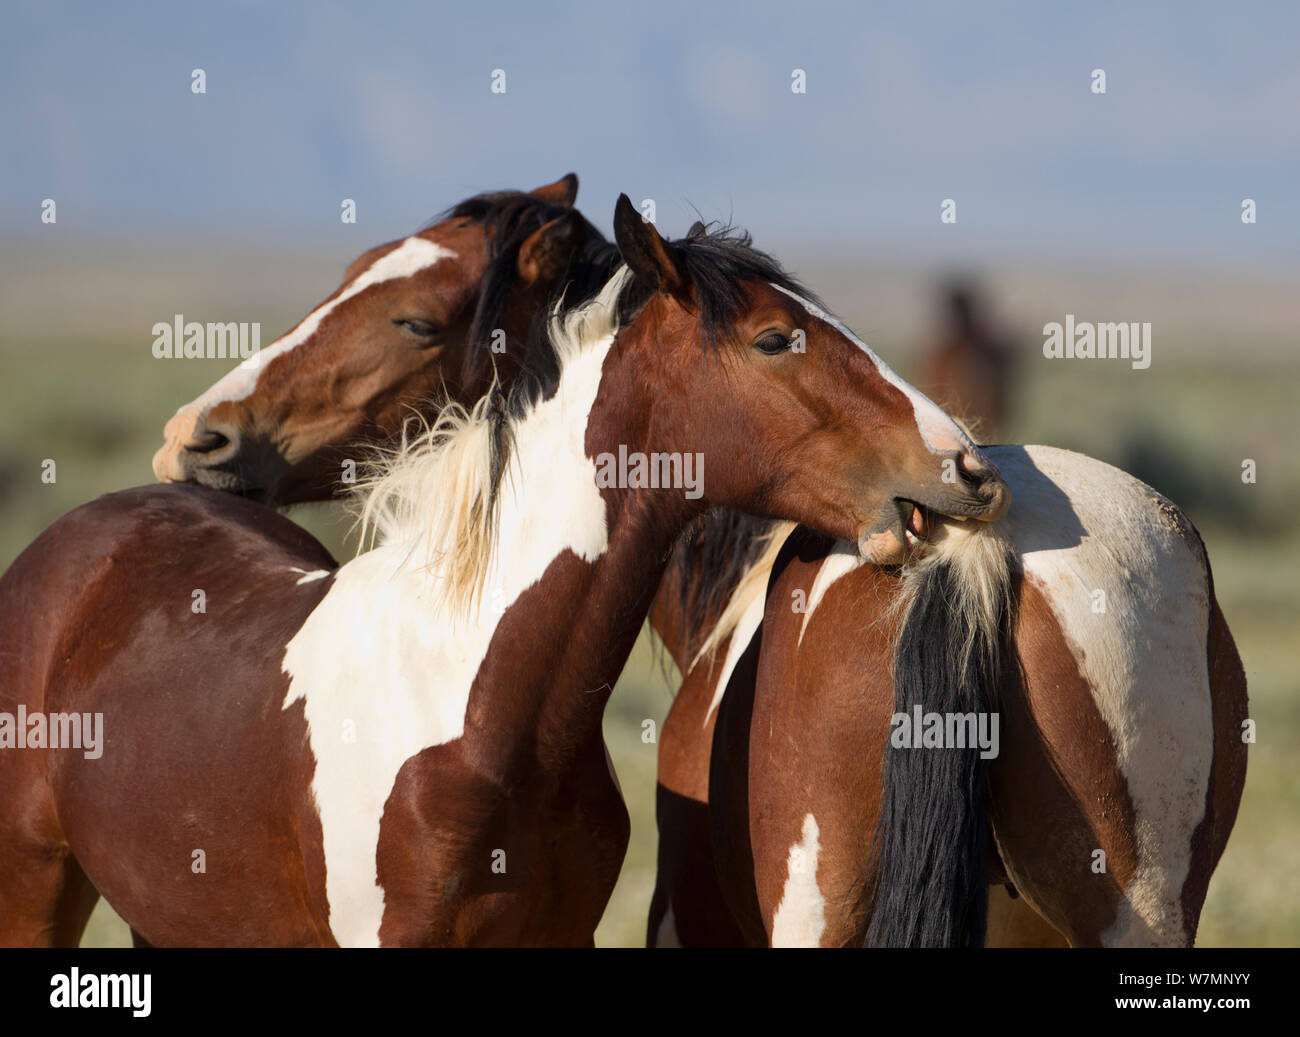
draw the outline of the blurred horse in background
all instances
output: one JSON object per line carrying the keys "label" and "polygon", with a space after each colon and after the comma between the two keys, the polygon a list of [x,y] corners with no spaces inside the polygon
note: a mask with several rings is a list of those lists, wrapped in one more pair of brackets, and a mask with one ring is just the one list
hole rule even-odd
{"label": "blurred horse in background", "polygon": [[923,352],[917,378],[918,388],[968,427],[979,442],[995,442],[1004,425],[1013,400],[1015,385],[1016,354],[1012,345],[992,329],[985,314],[985,307],[974,284],[966,281],[952,281],[942,291],[942,327],[936,339]]}

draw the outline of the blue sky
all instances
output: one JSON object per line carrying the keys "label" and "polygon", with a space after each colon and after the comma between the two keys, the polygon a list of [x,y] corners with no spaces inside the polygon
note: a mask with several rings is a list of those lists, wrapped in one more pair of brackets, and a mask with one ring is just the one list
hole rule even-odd
{"label": "blue sky", "polygon": [[[583,178],[580,206],[607,229],[617,192],[656,199],[660,227],[681,234],[694,216],[733,217],[765,243],[921,252],[1294,258],[1300,251],[1300,8],[1278,4],[958,4],[650,3],[375,3],[8,4],[0,53],[0,233],[36,233],[42,198],[57,199],[60,230],[73,234],[332,241],[345,237],[362,247],[406,232],[461,196],[489,187],[536,185],[573,169]],[[957,226],[940,225],[940,201],[951,196],[958,204]],[[338,224],[342,198],[358,201],[357,227]],[[1258,202],[1259,224],[1241,225],[1240,203],[1247,196]],[[189,73],[198,66],[207,74],[207,94],[191,94]],[[1106,69],[1107,95],[1091,94],[1088,74]],[[806,70],[807,94],[789,90],[793,68]],[[506,70],[506,94],[490,92],[492,69]]]}

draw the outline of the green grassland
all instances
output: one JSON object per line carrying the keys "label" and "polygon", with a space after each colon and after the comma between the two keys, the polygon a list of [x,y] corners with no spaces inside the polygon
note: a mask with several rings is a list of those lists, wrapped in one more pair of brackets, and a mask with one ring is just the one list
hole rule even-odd
{"label": "green grassland", "polygon": [[[1291,356],[1234,367],[1233,357],[1180,363],[1170,351],[1147,371],[1129,371],[1123,364],[1047,362],[1027,354],[1015,417],[1003,438],[1078,448],[1129,469],[1184,506],[1202,531],[1212,560],[1218,595],[1245,662],[1258,735],[1237,827],[1210,889],[1198,942],[1202,946],[1300,944],[1300,675],[1300,520],[1300,462],[1296,455],[1297,366]],[[0,342],[0,564],[7,565],[44,527],[67,510],[104,492],[152,480],[149,462],[169,413],[224,373],[231,364],[219,361],[162,362],[149,358],[147,338],[103,337],[70,341],[11,337]],[[642,720],[661,722],[671,703],[671,686],[644,635],[614,694],[605,722],[608,740],[634,825],[624,871],[596,937],[598,945],[641,945],[654,876],[654,803],[655,745],[642,740]],[[343,535],[349,521],[339,508],[324,505],[291,513],[344,558],[351,550]],[[85,937],[86,946],[127,944],[128,932],[106,904],[100,903]],[[1244,457],[1258,462],[1258,482],[1243,485],[1239,468]],[[57,463],[57,482],[42,483],[41,464],[48,457]],[[900,352],[879,343],[882,354],[900,360]]]}

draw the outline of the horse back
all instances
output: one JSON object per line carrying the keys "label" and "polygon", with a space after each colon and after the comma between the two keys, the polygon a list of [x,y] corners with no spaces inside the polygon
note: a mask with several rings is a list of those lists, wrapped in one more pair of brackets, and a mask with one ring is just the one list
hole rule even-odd
{"label": "horse back", "polygon": [[[18,664],[3,693],[6,710],[22,702],[29,712],[82,718],[85,730],[99,730],[99,744],[89,749],[61,748],[22,754],[38,764],[54,802],[60,832],[92,882],[128,922],[150,905],[144,937],[155,943],[240,943],[250,931],[246,917],[230,918],[227,931],[188,932],[190,905],[269,861],[290,858],[275,851],[291,843],[305,852],[291,855],[296,861],[319,861],[319,824],[310,801],[312,762],[301,709],[283,709],[287,678],[281,671],[284,648],[329,588],[335,563],[327,551],[300,528],[269,509],[202,487],[158,485],[106,495],[59,519],[16,561],[0,584],[3,631]],[[280,898],[323,904],[323,877],[301,862],[291,874],[266,875],[258,888],[268,913]],[[330,941],[321,911],[312,923],[258,935],[270,943],[313,943]],[[222,857],[219,868],[209,866],[207,853]],[[234,846],[238,854],[217,854],[214,848]],[[111,832],[101,821],[107,815],[116,818]],[[123,845],[144,855],[117,853]],[[257,586],[257,611],[249,604]]]}

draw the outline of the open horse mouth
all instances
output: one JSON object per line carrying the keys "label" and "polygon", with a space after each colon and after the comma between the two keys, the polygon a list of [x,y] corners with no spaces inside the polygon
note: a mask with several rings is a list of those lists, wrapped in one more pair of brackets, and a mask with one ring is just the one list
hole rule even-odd
{"label": "open horse mouth", "polygon": [[900,517],[906,512],[906,518],[902,521],[904,538],[909,546],[915,546],[918,542],[928,540],[940,518],[934,512],[922,505],[903,499],[896,501],[899,507]]}
{"label": "open horse mouth", "polygon": [[965,521],[964,517],[949,516],[943,515],[917,502],[904,498],[895,498],[892,503],[895,514],[884,532],[887,536],[891,537],[899,548],[915,549],[925,542],[929,541],[934,532],[945,519],[952,518],[956,521]]}
{"label": "open horse mouth", "polygon": [[959,514],[939,510],[906,497],[896,497],[882,510],[883,523],[859,538],[859,551],[868,561],[878,565],[900,564],[924,549],[943,525],[950,522],[995,521],[1005,514],[1010,502],[1009,494],[1004,485],[994,500],[993,506],[981,515]]}

